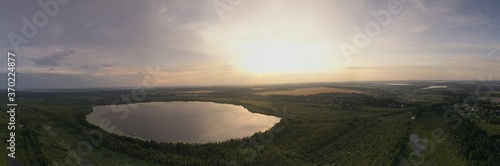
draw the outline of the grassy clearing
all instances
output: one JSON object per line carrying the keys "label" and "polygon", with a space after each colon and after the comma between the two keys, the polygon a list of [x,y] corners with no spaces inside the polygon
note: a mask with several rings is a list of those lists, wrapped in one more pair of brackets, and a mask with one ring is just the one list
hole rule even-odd
{"label": "grassy clearing", "polygon": [[255,93],[257,95],[303,95],[311,95],[323,93],[363,93],[363,92],[355,90],[348,89],[334,88],[321,87],[318,87],[314,88],[303,88],[290,90],[276,91],[263,92]]}
{"label": "grassy clearing", "polygon": [[411,160],[410,154],[414,151],[408,138],[408,142],[402,151],[401,156],[406,159],[412,164],[417,165],[453,165],[455,166],[466,165],[466,161],[459,154],[459,150],[458,148],[451,139],[448,134],[443,134],[446,136],[438,138],[445,138],[438,140],[433,132],[439,131],[441,129],[445,129],[444,122],[442,117],[442,113],[435,110],[424,109],[411,124],[410,134],[418,135],[419,138],[427,143],[420,144],[428,147],[422,151],[418,158]]}
{"label": "grassy clearing", "polygon": [[491,124],[483,122],[478,122],[478,124],[477,125],[488,133],[488,135],[496,135],[500,134],[500,125],[496,124]]}

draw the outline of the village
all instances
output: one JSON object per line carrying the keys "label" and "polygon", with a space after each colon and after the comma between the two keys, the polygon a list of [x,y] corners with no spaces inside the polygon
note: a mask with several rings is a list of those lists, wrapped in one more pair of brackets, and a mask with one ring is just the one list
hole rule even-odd
{"label": "village", "polygon": [[490,100],[493,98],[489,98],[489,100],[481,100],[480,102],[472,103],[465,102],[461,104],[458,103],[454,105],[454,111],[464,117],[468,119],[476,122],[479,121],[494,124],[500,124],[500,101],[499,103],[497,99]]}

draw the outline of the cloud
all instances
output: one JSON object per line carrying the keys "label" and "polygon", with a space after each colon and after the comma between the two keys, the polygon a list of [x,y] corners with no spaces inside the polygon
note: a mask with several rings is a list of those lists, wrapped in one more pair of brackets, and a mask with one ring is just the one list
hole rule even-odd
{"label": "cloud", "polygon": [[[355,62],[351,65],[387,67],[387,70],[346,70],[345,74],[334,77],[327,74],[314,76],[302,75],[281,77],[252,75],[241,68],[240,60],[244,52],[238,47],[264,40],[304,43],[308,45],[327,45],[329,49],[325,51],[326,62],[335,62],[325,73],[338,71],[344,68],[344,58],[336,48],[337,43],[351,41],[356,34],[352,27],[359,26],[362,30],[370,21],[377,21],[369,12],[387,9],[387,0],[377,1],[355,0],[344,2],[318,0],[313,2],[303,1],[276,0],[271,2],[263,0],[245,1],[240,5],[225,13],[225,21],[220,21],[211,1],[205,0],[147,0],[143,1],[129,0],[110,0],[106,1],[71,1],[69,5],[61,6],[58,16],[51,17],[47,26],[38,29],[38,34],[20,47],[18,71],[22,72],[26,80],[30,77],[33,82],[23,81],[25,86],[53,88],[100,86],[117,86],[140,85],[142,78],[147,72],[146,67],[160,65],[162,69],[161,74],[172,76],[165,80],[165,84],[174,85],[239,84],[243,82],[292,82],[308,80],[315,81],[332,81],[351,78],[359,80],[370,79],[411,78],[397,72],[399,68],[390,67],[395,65],[428,67],[443,66],[442,70],[434,69],[419,69],[418,78],[435,79],[451,73],[450,77],[474,79],[477,72],[471,71],[499,71],[495,65],[500,61],[491,60],[500,57],[498,31],[500,24],[496,19],[500,12],[494,7],[498,4],[495,0],[481,1],[453,0],[436,1],[424,0],[403,0],[406,9],[400,15],[392,15],[390,26],[382,28],[380,35],[371,39],[370,45],[362,50],[361,54],[353,57]],[[10,1],[0,7],[10,15],[0,15],[0,33],[5,34],[10,32],[21,34],[22,16],[32,16],[34,12],[42,10],[34,1]],[[462,77],[458,71],[433,75],[437,71],[444,71],[448,68],[475,68]],[[0,52],[7,52],[11,43],[4,37],[0,42]],[[489,60],[473,60],[479,56]],[[64,50],[60,48],[72,48]]]}
{"label": "cloud", "polygon": [[477,26],[486,25],[490,23],[491,21],[484,16],[485,15],[478,13],[474,13],[476,14],[460,15],[456,15],[444,17],[442,23],[444,27],[451,28],[464,27]]}
{"label": "cloud", "polygon": [[71,49],[65,49],[65,50],[58,52],[55,53],[46,57],[31,59],[35,64],[36,66],[41,67],[59,67],[61,66],[61,62],[65,59],[64,58],[73,54],[75,54],[75,51]]}
{"label": "cloud", "polygon": [[105,63],[101,63],[103,64],[85,64],[79,65],[80,68],[85,70],[90,71],[99,70],[104,68],[111,67],[115,66],[116,65]]}
{"label": "cloud", "polygon": [[22,89],[29,88],[52,89],[77,88],[83,88],[106,87],[121,87],[133,85],[135,84],[140,85],[142,79],[133,79],[129,77],[125,76],[113,76],[111,80],[109,76],[105,75],[99,76],[83,73],[78,74],[56,73],[24,73],[18,77],[24,81],[19,82],[18,88]]}

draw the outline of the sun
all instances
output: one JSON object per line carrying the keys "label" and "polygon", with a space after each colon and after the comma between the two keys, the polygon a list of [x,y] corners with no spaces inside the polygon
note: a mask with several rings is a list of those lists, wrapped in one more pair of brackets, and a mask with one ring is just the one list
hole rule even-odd
{"label": "sun", "polygon": [[321,45],[304,43],[297,41],[290,41],[266,39],[265,39],[242,43],[236,47],[239,51],[238,66],[244,70],[252,73],[259,74],[286,73],[298,73],[321,72],[326,70],[332,66],[328,61],[330,59],[327,52],[328,48]]}

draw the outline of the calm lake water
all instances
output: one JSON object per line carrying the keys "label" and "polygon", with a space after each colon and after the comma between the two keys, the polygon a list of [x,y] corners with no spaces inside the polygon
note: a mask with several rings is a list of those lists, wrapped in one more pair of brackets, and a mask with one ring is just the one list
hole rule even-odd
{"label": "calm lake water", "polygon": [[[120,105],[96,106],[91,114],[87,115],[87,121],[93,124],[100,126],[106,121],[111,121],[111,126],[115,126],[115,128],[101,126],[106,130],[114,133],[146,139],[167,142],[180,142],[199,143],[223,141],[233,138],[242,138],[253,134],[259,131],[264,131],[270,128],[281,120],[277,117],[249,112],[245,107],[228,104],[222,104],[210,102],[152,102],[150,103],[143,103]],[[124,116],[125,113],[116,111],[126,107],[130,108],[129,114]]]}

